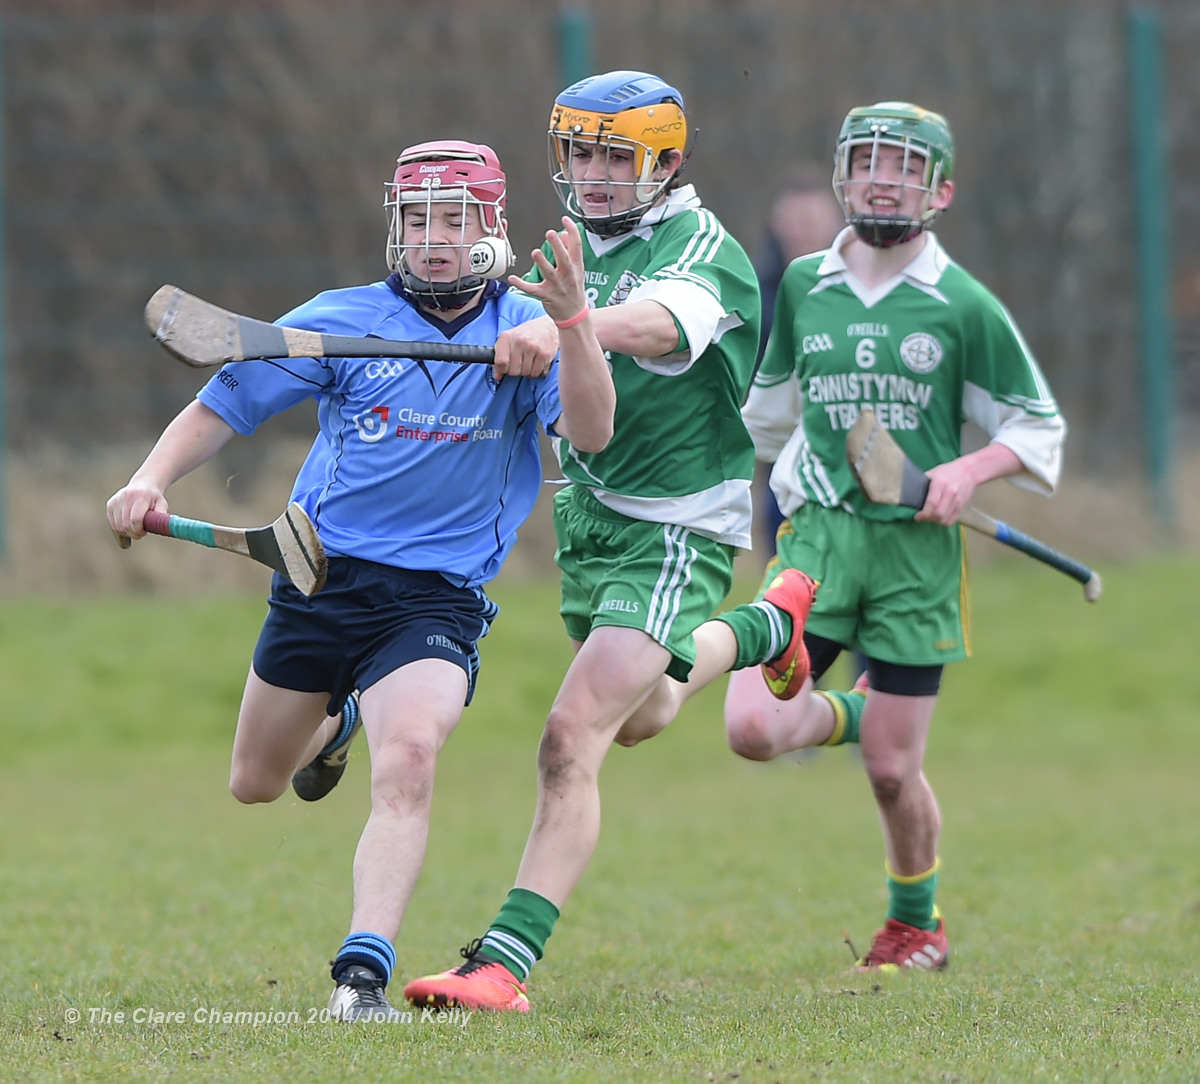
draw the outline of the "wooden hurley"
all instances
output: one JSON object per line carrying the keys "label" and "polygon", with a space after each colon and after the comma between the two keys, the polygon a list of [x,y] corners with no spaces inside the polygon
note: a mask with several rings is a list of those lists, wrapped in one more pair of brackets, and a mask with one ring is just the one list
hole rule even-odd
{"label": "wooden hurley", "polygon": [[[246,556],[286,576],[306,597],[315,594],[324,584],[327,572],[327,559],[322,544],[310,519],[300,505],[292,503],[278,519],[266,526],[255,528],[226,527],[156,511],[147,512],[143,522],[147,533],[178,538],[211,548],[226,550]],[[131,539],[118,535],[118,543],[128,549]]]}
{"label": "wooden hurley", "polygon": [[235,362],[295,357],[390,357],[449,362],[494,363],[494,349],[486,346],[440,342],[396,341],[373,337],[339,336],[280,326],[230,312],[171,285],[164,285],[155,292],[145,307],[144,320],[154,339],[176,358],[193,367],[210,367]]}
{"label": "wooden hurley", "polygon": [[[873,502],[919,509],[924,505],[930,480],[906,455],[869,407],[864,407],[846,438],[846,452],[850,467],[864,493]],[[1040,561],[1081,582],[1086,601],[1093,602],[1100,597],[1102,586],[1100,575],[1087,566],[972,506],[966,506],[959,515],[958,522]]]}

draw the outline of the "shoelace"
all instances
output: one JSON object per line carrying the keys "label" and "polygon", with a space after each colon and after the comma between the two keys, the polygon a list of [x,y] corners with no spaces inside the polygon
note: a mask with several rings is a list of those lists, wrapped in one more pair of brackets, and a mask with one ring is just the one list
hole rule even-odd
{"label": "shoelace", "polygon": [[360,1005],[383,1008],[389,1006],[383,994],[383,986],[375,976],[364,969],[357,969],[346,974],[342,983],[356,991],[356,999]]}
{"label": "shoelace", "polygon": [[867,954],[864,958],[864,963],[869,964],[877,961],[890,963],[899,959],[917,932],[910,929],[889,925],[880,930],[875,937]]}
{"label": "shoelace", "polygon": [[453,970],[454,975],[464,976],[482,968],[499,963],[491,958],[481,953],[482,938],[477,938],[460,949],[460,954],[466,962]]}

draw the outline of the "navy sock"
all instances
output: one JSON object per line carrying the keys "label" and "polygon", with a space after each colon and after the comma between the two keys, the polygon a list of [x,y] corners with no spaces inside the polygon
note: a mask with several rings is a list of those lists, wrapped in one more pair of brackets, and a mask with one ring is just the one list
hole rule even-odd
{"label": "navy sock", "polygon": [[340,728],[332,740],[320,751],[320,755],[329,755],[343,746],[353,736],[359,717],[359,710],[357,699],[353,696],[348,696],[343,706]]}
{"label": "navy sock", "polygon": [[396,963],[395,951],[391,941],[379,935],[366,931],[360,931],[347,936],[331,966],[331,974],[335,982],[340,982],[347,968],[354,965],[367,967],[380,976],[385,985],[390,979]]}

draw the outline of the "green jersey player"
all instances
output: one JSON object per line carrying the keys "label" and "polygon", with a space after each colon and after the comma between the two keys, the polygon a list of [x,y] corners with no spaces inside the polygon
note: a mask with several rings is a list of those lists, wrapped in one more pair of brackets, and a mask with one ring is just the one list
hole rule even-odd
{"label": "green jersey player", "polygon": [[[682,95],[655,75],[621,70],[585,79],[559,94],[551,114],[549,141],[553,181],[567,213],[584,226],[584,264],[588,306],[558,328],[588,319],[608,359],[617,396],[613,435],[600,454],[559,440],[559,461],[569,483],[555,499],[556,558],[562,573],[561,613],[576,653],[546,722],[539,752],[539,793],[535,820],[513,889],[483,938],[464,949],[465,964],[409,983],[404,993],[414,1004],[528,1011],[524,981],[593,852],[600,824],[599,770],[612,741],[629,746],[662,731],[685,698],[732,668],[763,665],[775,695],[787,699],[803,687],[808,665],[801,632],[815,589],[809,577],[791,570],[758,601],[709,620],[730,589],[735,548],[750,546],[754,448],[740,413],[755,367],[761,312],[755,272],[743,249],[680,177],[688,137]],[[509,335],[554,334],[554,322],[544,319]],[[544,273],[546,254],[538,252],[534,264]]]}
{"label": "green jersey player", "polygon": [[[725,711],[730,745],[743,756],[760,761],[829,740],[858,740],[883,825],[890,904],[885,923],[858,964],[861,969],[941,968],[949,956],[944,924],[935,905],[940,821],[936,799],[923,773],[924,750],[944,665],[969,654],[963,541],[955,520],[980,484],[1004,476],[1028,488],[1049,494],[1057,483],[1065,425],[1045,380],[1009,313],[991,293],[949,257],[929,227],[953,199],[954,144],[945,118],[909,103],[885,102],[850,111],[842,127],[835,155],[834,189],[849,225],[828,250],[794,260],[782,278],[770,343],[743,412],[761,459],[776,461],[770,481],[787,520],[779,531],[777,566],[801,569],[822,585],[804,634],[816,679],[844,649],[857,645],[868,659],[864,701],[838,702],[810,691],[780,706],[753,670],[731,675]],[[846,464],[845,434],[864,407],[870,407],[931,481],[926,502],[919,511],[871,503],[861,494]],[[964,418],[978,424],[990,442],[963,455],[960,432]]]}

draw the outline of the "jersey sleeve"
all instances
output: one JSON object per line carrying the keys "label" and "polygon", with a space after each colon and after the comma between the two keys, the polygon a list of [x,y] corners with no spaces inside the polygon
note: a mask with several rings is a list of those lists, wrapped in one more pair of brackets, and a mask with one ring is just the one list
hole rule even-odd
{"label": "jersey sleeve", "polygon": [[1007,479],[1019,487],[1048,495],[1055,490],[1061,471],[1066,424],[1042,371],[1007,309],[995,298],[987,294],[967,327],[967,361],[963,397],[964,416],[983,430],[991,441],[1006,446],[1021,460],[1024,471]]}
{"label": "jersey sleeve", "polygon": [[642,366],[671,376],[685,371],[729,330],[750,323],[757,327],[760,321],[760,297],[756,278],[748,258],[712,213],[700,208],[692,214],[679,216],[678,221],[690,220],[696,228],[683,245],[663,245],[666,261],[629,291],[626,304],[652,299],[668,309],[682,333],[678,351],[659,359],[638,359]]}
{"label": "jersey sleeve", "polygon": [[[551,436],[558,436],[552,427],[562,413],[562,408],[558,385],[559,360],[556,356],[546,376],[533,380],[523,380],[521,388],[528,390],[527,408],[535,411],[543,429]],[[545,316],[545,310],[540,301],[519,291],[506,287],[505,296],[500,305],[500,319],[502,330],[518,326]],[[536,265],[523,278],[527,281],[540,281],[540,276],[535,278]]]}
{"label": "jersey sleeve", "polygon": [[[327,359],[285,358],[227,364],[201,389],[197,397],[240,434],[249,435],[265,420],[317,395],[334,384],[337,375]],[[364,326],[362,301],[355,304],[348,300],[357,295],[350,291],[326,291],[281,316],[275,325],[332,334],[362,335]]]}
{"label": "jersey sleeve", "polygon": [[197,398],[215,412],[239,434],[249,435],[265,420],[316,395],[334,380],[332,371],[324,359],[290,359],[242,362],[224,366],[197,394]]}
{"label": "jersey sleeve", "polygon": [[801,422],[802,397],[795,361],[793,322],[795,307],[794,299],[797,288],[796,273],[785,273],[777,293],[773,324],[763,358],[742,411],[743,418],[754,442],[757,459],[769,462],[776,461]]}

